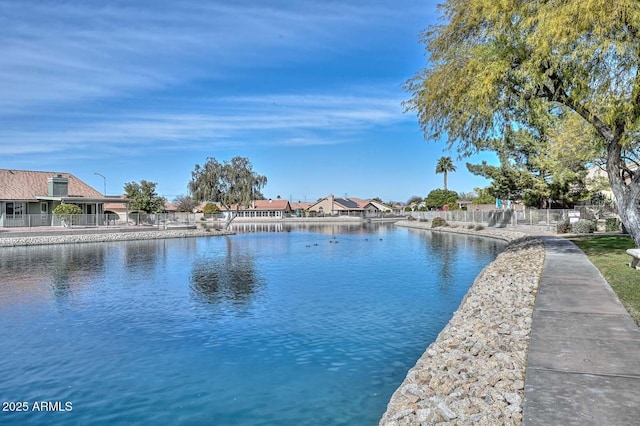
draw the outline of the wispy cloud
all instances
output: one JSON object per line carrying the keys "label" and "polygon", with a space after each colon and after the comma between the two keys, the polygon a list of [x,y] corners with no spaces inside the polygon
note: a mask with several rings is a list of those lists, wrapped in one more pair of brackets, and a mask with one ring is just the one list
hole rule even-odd
{"label": "wispy cloud", "polygon": [[[208,149],[255,145],[283,145],[292,147],[351,143],[366,132],[414,119],[402,114],[400,105],[405,97],[399,88],[400,82],[369,79],[367,72],[348,78],[329,66],[331,84],[292,87],[297,73],[314,72],[323,77],[323,65],[345,62],[357,64],[360,57],[374,57],[380,45],[392,46],[397,33],[402,32],[407,21],[424,13],[423,0],[385,0],[324,2],[313,0],[230,1],[172,0],[69,0],[50,2],[35,0],[2,0],[0,8],[0,155],[23,164],[37,156],[51,160],[58,158],[91,159],[133,158],[146,155],[150,147],[156,150]],[[392,66],[380,59],[383,67]]]}
{"label": "wispy cloud", "polygon": [[331,144],[348,142],[357,132],[394,124],[410,119],[402,114],[398,96],[383,96],[273,95],[248,97],[220,98],[191,108],[202,112],[133,112],[120,116],[93,116],[80,124],[60,125],[66,121],[64,114],[57,116],[51,125],[30,129],[6,127],[0,129],[0,139],[9,142],[0,146],[0,154],[10,155],[20,153],[48,153],[64,150],[93,147],[95,154],[105,156],[131,154],[152,145],[155,149],[182,149],[183,143],[188,142],[190,147],[205,146],[224,146],[250,144],[293,145]]}
{"label": "wispy cloud", "polygon": [[54,105],[72,105],[89,100],[139,96],[145,93],[182,86],[194,80],[224,78],[238,70],[258,66],[282,66],[283,62],[305,61],[332,51],[346,51],[360,45],[359,40],[363,37],[374,39],[388,37],[382,29],[403,24],[392,19],[397,6],[387,2],[331,2],[301,1],[292,2],[220,1],[216,2],[159,0],[151,2],[99,1],[46,2],[22,0],[0,2],[0,93],[0,114],[24,113]]}

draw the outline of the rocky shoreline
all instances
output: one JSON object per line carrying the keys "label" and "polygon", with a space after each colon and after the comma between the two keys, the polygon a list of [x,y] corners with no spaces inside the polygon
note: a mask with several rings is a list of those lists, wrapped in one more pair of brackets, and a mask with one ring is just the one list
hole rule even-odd
{"label": "rocky shoreline", "polygon": [[[506,249],[480,273],[450,321],[409,372],[403,382],[393,395],[380,422],[384,426],[449,424],[464,425],[521,425],[525,372],[533,308],[541,276],[545,253],[544,246],[541,240],[522,233],[491,229],[478,230],[460,227],[433,228],[432,232],[450,232],[481,235],[511,241]],[[395,225],[432,230],[428,222],[402,221]]]}
{"label": "rocky shoreline", "polygon": [[208,237],[213,236],[230,235],[234,233],[221,230],[206,230],[180,229],[178,230],[156,230],[119,232],[71,231],[60,231],[59,233],[44,235],[23,235],[15,237],[4,237],[0,238],[0,247],[32,246],[39,245],[65,244],[103,242],[142,240],[173,238]]}

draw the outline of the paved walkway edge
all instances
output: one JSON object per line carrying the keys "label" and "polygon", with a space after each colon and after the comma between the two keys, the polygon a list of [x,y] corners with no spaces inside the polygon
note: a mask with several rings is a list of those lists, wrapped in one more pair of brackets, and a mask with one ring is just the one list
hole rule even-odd
{"label": "paved walkway edge", "polygon": [[570,241],[563,238],[547,236],[543,238],[546,253],[542,277],[534,307],[531,336],[527,361],[523,421],[523,426],[584,425],[625,425],[638,424],[640,417],[640,330],[626,311],[609,285],[585,254]]}

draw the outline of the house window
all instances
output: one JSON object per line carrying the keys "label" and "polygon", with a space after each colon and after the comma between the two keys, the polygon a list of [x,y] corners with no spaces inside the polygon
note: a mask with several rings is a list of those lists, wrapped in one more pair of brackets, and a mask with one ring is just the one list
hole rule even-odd
{"label": "house window", "polygon": [[7,217],[10,218],[19,218],[23,216],[24,212],[24,203],[18,202],[7,202],[5,208],[5,212]]}

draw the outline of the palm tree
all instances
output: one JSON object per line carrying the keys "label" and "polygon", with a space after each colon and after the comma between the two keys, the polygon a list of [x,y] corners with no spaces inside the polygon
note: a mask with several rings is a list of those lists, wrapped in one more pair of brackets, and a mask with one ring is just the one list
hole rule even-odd
{"label": "palm tree", "polygon": [[443,173],[444,181],[444,190],[447,191],[447,173],[456,171],[456,167],[453,163],[450,157],[446,156],[439,159],[435,170],[436,174]]}

